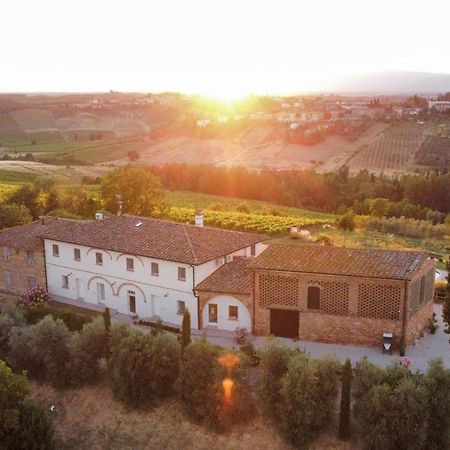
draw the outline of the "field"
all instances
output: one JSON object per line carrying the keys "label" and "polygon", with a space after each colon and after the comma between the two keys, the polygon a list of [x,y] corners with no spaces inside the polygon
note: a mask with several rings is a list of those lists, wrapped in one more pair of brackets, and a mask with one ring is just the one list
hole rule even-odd
{"label": "field", "polygon": [[357,140],[353,142],[338,136],[332,136],[317,144],[310,146],[285,142],[282,136],[269,136],[256,125],[254,132],[249,132],[242,138],[235,140],[227,140],[224,136],[220,139],[203,139],[199,137],[181,137],[162,139],[150,142],[141,153],[141,160],[145,163],[162,164],[170,162],[201,163],[212,163],[230,166],[244,166],[255,169],[262,168],[289,169],[315,169],[323,171],[329,171],[341,166],[359,147],[372,141],[388,126],[383,123],[375,123],[366,130]]}
{"label": "field", "polygon": [[[271,234],[287,233],[292,226],[305,227],[333,222],[333,219],[321,217],[318,218],[297,216],[277,216],[265,214],[252,214],[227,211],[206,210],[203,209],[205,226],[208,225],[226,229]],[[180,222],[193,222],[195,212],[195,208],[175,207],[171,207],[169,215],[170,219]]]}
{"label": "field", "polygon": [[[286,233],[291,226],[306,227],[335,222],[336,215],[294,208],[284,207],[264,202],[211,195],[196,193],[175,191],[167,193],[169,202],[172,206],[169,215],[170,219],[181,222],[193,222],[196,208],[203,209],[205,224],[207,225],[236,230],[249,231],[270,234]],[[238,212],[236,209],[245,205],[249,212]]]}
{"label": "field", "polygon": [[240,206],[244,205],[249,208],[249,212],[253,214],[272,214],[277,211],[277,215],[300,217],[307,219],[322,220],[326,221],[335,220],[336,215],[318,212],[292,207],[281,206],[261,201],[253,200],[246,200],[237,198],[199,193],[178,191],[168,191],[167,195],[170,205],[177,207],[183,207],[207,209],[214,209],[218,207],[223,207],[223,210],[230,211],[235,211]]}
{"label": "field", "polygon": [[[55,406],[54,416],[56,428],[58,450],[68,450],[89,449],[96,450],[133,449],[177,450],[182,448],[188,450],[208,450],[214,448],[229,450],[294,450],[284,440],[273,426],[259,415],[249,423],[238,427],[226,434],[216,434],[201,426],[193,423],[187,419],[176,401],[168,401],[149,411],[128,410],[113,398],[109,388],[105,385],[94,386],[58,391],[45,385],[31,383],[31,395],[42,401],[46,407]],[[359,450],[355,443],[342,443],[334,437],[334,430],[320,437],[309,450]]]}
{"label": "field", "polygon": [[372,142],[358,150],[352,158],[350,158],[347,164],[351,170],[356,172],[365,169],[375,172],[382,172],[386,174],[391,174],[403,172],[408,169],[412,169],[416,152],[418,151],[424,137],[425,126],[414,122],[408,122],[393,125],[376,139]]}

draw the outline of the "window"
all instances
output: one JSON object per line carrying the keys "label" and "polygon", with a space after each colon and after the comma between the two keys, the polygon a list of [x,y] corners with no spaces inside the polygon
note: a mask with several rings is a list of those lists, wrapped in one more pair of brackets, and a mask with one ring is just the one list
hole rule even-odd
{"label": "window", "polygon": [[186,268],[182,267],[178,267],[178,280],[183,281],[187,280],[186,279]]}
{"label": "window", "polygon": [[8,286],[12,286],[12,276],[11,272],[5,272],[4,277],[5,285]]}
{"label": "window", "polygon": [[69,277],[67,275],[63,275],[62,278],[62,288],[67,289],[69,289]]}
{"label": "window", "polygon": [[37,285],[36,280],[36,278],[32,277],[27,277],[27,282],[28,288],[32,288],[36,286]]}
{"label": "window", "polygon": [[250,252],[251,256],[256,256],[256,244],[252,244],[254,245],[251,245]]}
{"label": "window", "polygon": [[81,252],[79,248],[74,248],[74,260],[76,261],[80,261],[81,259]]}
{"label": "window", "polygon": [[320,309],[320,287],[316,286],[310,286],[309,288],[308,286],[307,305],[308,309]]}
{"label": "window", "polygon": [[31,250],[27,250],[27,261],[28,265],[34,265],[35,260],[34,256],[34,252]]}
{"label": "window", "polygon": [[20,285],[22,283],[23,279],[23,275],[19,273],[18,275],[17,273],[17,281]]}
{"label": "window", "polygon": [[132,258],[127,258],[126,261],[126,267],[127,271],[134,271],[134,259]]}
{"label": "window", "polygon": [[55,244],[52,245],[53,256],[55,257],[59,257],[59,245]]}
{"label": "window", "polygon": [[96,265],[103,265],[103,257],[102,253],[97,252],[95,255],[96,255]]}
{"label": "window", "polygon": [[9,261],[11,256],[11,252],[9,247],[4,247],[3,252],[3,256],[5,261]]}
{"label": "window", "polygon": [[238,320],[238,306],[229,306],[228,310],[229,312],[228,317],[229,315],[229,320]]}
{"label": "window", "polygon": [[151,275],[154,276],[159,276],[159,264],[157,263],[152,262],[151,265]]}
{"label": "window", "polygon": [[185,301],[177,301],[177,314],[183,315],[185,311],[186,307],[185,306]]}

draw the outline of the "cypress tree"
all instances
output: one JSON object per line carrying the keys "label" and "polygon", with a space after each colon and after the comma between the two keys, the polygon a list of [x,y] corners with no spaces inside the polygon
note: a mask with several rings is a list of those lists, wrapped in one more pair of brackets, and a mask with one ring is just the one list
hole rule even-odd
{"label": "cypress tree", "polygon": [[352,369],[351,362],[348,358],[344,365],[342,379],[341,403],[340,406],[339,431],[339,438],[344,440],[348,440],[350,436],[350,397],[351,391]]}
{"label": "cypress tree", "polygon": [[446,264],[446,268],[448,272],[447,278],[447,282],[444,300],[443,305],[443,319],[445,323],[445,327],[444,329],[445,333],[450,334],[450,255]]}
{"label": "cypress tree", "polygon": [[111,325],[111,318],[110,311],[109,307],[105,307],[105,309],[103,313],[103,317],[104,321],[105,330],[108,334],[110,333]]}
{"label": "cypress tree", "polygon": [[185,309],[183,316],[182,327],[182,332],[181,341],[182,351],[191,341],[191,321],[190,314],[188,310],[189,309]]}

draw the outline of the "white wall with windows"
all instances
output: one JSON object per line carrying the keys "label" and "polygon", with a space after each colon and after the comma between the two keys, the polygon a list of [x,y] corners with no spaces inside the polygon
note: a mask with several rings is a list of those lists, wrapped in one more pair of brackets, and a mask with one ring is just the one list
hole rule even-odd
{"label": "white wall with windows", "polygon": [[[105,305],[122,313],[131,315],[136,314],[141,318],[151,318],[155,316],[166,322],[181,325],[184,308],[191,312],[191,326],[198,329],[198,301],[193,292],[194,285],[200,282],[223,265],[228,257],[210,261],[198,266],[137,256],[44,239],[48,289],[50,294],[93,304]],[[249,246],[232,254],[238,256],[258,255],[266,247],[262,244],[256,244],[253,249]],[[225,329],[236,329],[232,322],[223,322]],[[246,317],[243,311],[242,321]]]}
{"label": "white wall with windows", "polygon": [[122,313],[131,315],[136,314],[141,318],[150,318],[156,315],[164,321],[181,325],[183,315],[178,310],[178,301],[183,301],[191,313],[191,323],[193,328],[198,328],[197,299],[193,293],[193,268],[189,265],[170,261],[166,261],[125,254],[61,242],[45,240],[45,245],[48,290],[50,294],[93,304],[105,305]]}
{"label": "white wall with windows", "polygon": [[202,313],[202,321],[204,327],[209,327],[232,331],[236,330],[236,328],[246,328],[247,331],[251,332],[251,317],[248,308],[238,299],[230,295],[218,295],[208,300],[208,302],[204,305]]}

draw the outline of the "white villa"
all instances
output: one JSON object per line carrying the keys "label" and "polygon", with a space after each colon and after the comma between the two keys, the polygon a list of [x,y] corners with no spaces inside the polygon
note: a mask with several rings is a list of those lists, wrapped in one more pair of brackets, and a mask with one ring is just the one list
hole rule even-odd
{"label": "white villa", "polygon": [[[29,241],[26,252],[34,251],[34,259],[39,259],[39,241],[43,254],[45,273],[42,280],[34,274],[35,283],[44,285],[52,296],[98,305],[108,306],[111,310],[153,321],[160,319],[168,324],[181,325],[185,307],[191,312],[191,328],[199,328],[201,323],[215,327],[234,330],[237,326],[251,329],[250,313],[247,306],[236,297],[228,297],[226,304],[218,305],[212,301],[201,310],[195,287],[235,257],[251,258],[260,254],[265,248],[263,235],[230,231],[203,226],[202,216],[196,217],[196,225],[125,215],[118,216],[106,213],[97,213],[96,220],[86,221],[50,218],[43,218],[31,224],[0,232],[0,246],[19,249],[21,245]],[[6,270],[14,265],[14,252],[9,251],[10,259],[1,261],[0,268]],[[5,283],[0,290],[13,291],[11,283]],[[32,235],[33,239],[24,239]]]}

